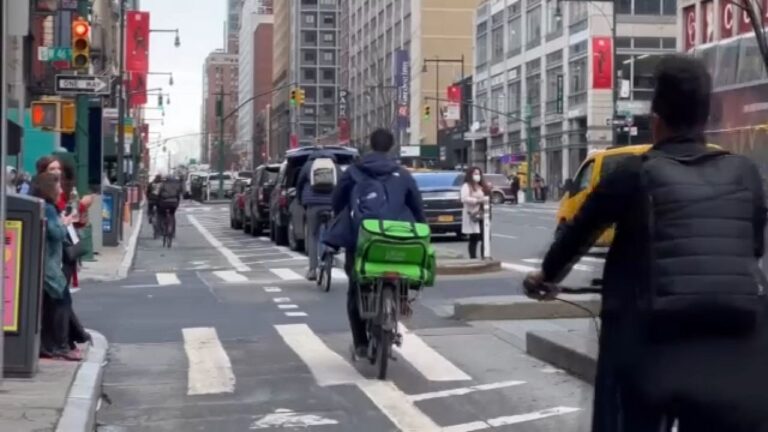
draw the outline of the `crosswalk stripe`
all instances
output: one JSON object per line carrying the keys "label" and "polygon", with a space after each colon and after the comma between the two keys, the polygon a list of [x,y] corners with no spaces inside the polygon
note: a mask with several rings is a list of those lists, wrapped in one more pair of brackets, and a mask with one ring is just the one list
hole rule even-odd
{"label": "crosswalk stripe", "polygon": [[285,312],[285,315],[288,317],[306,317],[308,313],[302,312],[288,311],[290,312]]}
{"label": "crosswalk stripe", "polygon": [[171,285],[178,285],[182,284],[175,273],[156,273],[156,277],[158,285],[164,286]]}
{"label": "crosswalk stripe", "polygon": [[501,265],[503,269],[510,270],[525,273],[538,270],[535,267],[506,262],[502,262]]}
{"label": "crosswalk stripe", "polygon": [[219,278],[226,282],[244,282],[249,281],[247,277],[241,274],[236,271],[230,270],[224,271],[214,271],[213,274]]}
{"label": "crosswalk stripe", "polygon": [[293,270],[288,268],[271,268],[268,270],[283,280],[289,281],[292,280],[300,280],[305,279]]}
{"label": "crosswalk stripe", "polygon": [[182,329],[185,351],[189,362],[188,377],[188,395],[216,394],[221,393],[233,393],[236,381],[230,360],[219,339],[215,328],[209,327],[201,327],[199,328],[186,328]]}
{"label": "crosswalk stripe", "polygon": [[446,397],[463,395],[479,391],[484,391],[493,390],[525,384],[527,383],[524,381],[504,381],[495,383],[477,385],[473,386],[439,391],[434,392],[411,395],[408,396],[409,400],[413,402]]}
{"label": "crosswalk stripe", "polygon": [[470,432],[494,428],[509,425],[522,423],[575,412],[580,410],[579,408],[567,407],[556,407],[529,413],[500,417],[490,419],[483,421],[476,421],[468,423],[451,426],[442,429],[443,432]]}
{"label": "crosswalk stripe", "polygon": [[436,432],[442,429],[408,400],[406,395],[399,390],[393,383],[386,381],[368,380],[363,377],[348,363],[338,354],[332,350],[305,324],[294,324],[292,325],[275,325],[276,329],[285,342],[305,363],[320,386],[327,386],[347,384],[356,384],[379,409],[393,422],[398,429],[404,432]]}
{"label": "crosswalk stripe", "polygon": [[264,291],[270,293],[277,293],[282,291],[282,289],[278,287],[266,286],[268,287],[264,287]]}
{"label": "crosswalk stripe", "polygon": [[294,304],[278,304],[277,307],[282,310],[294,309],[298,309],[298,305]]}
{"label": "crosswalk stripe", "polygon": [[426,378],[431,381],[460,381],[471,380],[471,377],[462,371],[452,363],[428,345],[418,336],[414,333],[412,333],[403,325],[399,323],[399,329],[403,337],[403,342],[401,347],[394,348],[416,369]]}
{"label": "crosswalk stripe", "polygon": [[189,222],[198,229],[198,230],[208,242],[218,250],[229,262],[237,271],[247,271],[251,268],[242,263],[238,257],[230,250],[222,245],[220,241],[215,237],[192,215],[187,215]]}

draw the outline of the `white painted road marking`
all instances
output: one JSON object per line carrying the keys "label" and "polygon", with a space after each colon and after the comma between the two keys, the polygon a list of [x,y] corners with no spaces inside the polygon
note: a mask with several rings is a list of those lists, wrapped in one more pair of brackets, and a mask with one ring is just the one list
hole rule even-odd
{"label": "white painted road marking", "polygon": [[510,235],[494,233],[491,235],[494,237],[496,237],[508,239],[517,239],[518,237]]}
{"label": "white painted road marking", "polygon": [[228,271],[214,271],[213,274],[224,281],[232,283],[239,282],[247,282],[248,278],[241,274],[236,271],[226,270]]}
{"label": "white painted road marking", "polygon": [[273,301],[276,303],[286,303],[290,302],[290,298],[288,297],[276,297],[278,298],[273,298]]}
{"label": "white painted road marking", "polygon": [[365,379],[359,372],[332,350],[305,324],[275,325],[276,329],[286,343],[305,363],[320,386],[351,384],[357,385],[382,412],[391,420],[398,429],[404,432],[437,432],[442,429],[422,412],[391,382]]}
{"label": "white painted road marking", "polygon": [[483,421],[478,421],[462,424],[447,427],[442,429],[443,432],[470,432],[494,428],[509,425],[522,423],[560,415],[572,413],[580,410],[579,408],[565,407],[554,407],[556,408],[547,409],[530,413],[507,416],[490,419]]}
{"label": "white painted road marking", "polygon": [[529,266],[512,263],[502,262],[501,265],[503,269],[509,270],[526,273],[538,270],[537,268]]}
{"label": "white painted road marking", "polygon": [[586,261],[598,263],[603,264],[605,263],[605,259],[603,258],[588,256],[583,256],[581,259],[582,261]]}
{"label": "white painted road marking", "polygon": [[186,215],[192,225],[196,227],[206,240],[220,252],[236,270],[242,272],[249,271],[250,267],[241,262],[241,260],[230,250],[221,244],[221,242],[216,238],[204,227],[200,223],[193,215]]}
{"label": "white painted road marking", "polygon": [[[594,271],[594,268],[592,266],[581,264],[574,264],[573,269],[581,271]],[[541,264],[543,261],[543,259],[537,258],[529,258],[527,259],[523,259],[524,262],[528,263],[537,264]]]}
{"label": "white painted road marking", "polygon": [[501,382],[452,389],[433,392],[414,395],[409,395],[408,399],[413,402],[446,397],[463,395],[479,391],[485,391],[492,390],[514,386],[525,384],[525,381],[505,381]]}
{"label": "white painted road marking", "polygon": [[235,378],[229,358],[220,342],[215,328],[209,327],[187,328],[182,329],[184,345],[189,364],[188,375],[188,395],[194,395],[228,393],[233,393],[235,386]]}
{"label": "white painted road marking", "polygon": [[298,309],[298,305],[292,304],[278,304],[277,307],[282,310],[294,309]]}
{"label": "white painted road marking", "polygon": [[293,270],[288,268],[271,268],[268,270],[274,274],[282,279],[287,281],[292,280],[300,280],[305,279]]}
{"label": "white painted road marking", "polygon": [[282,289],[277,287],[267,286],[268,287],[264,287],[265,292],[272,293],[282,292]]}
{"label": "white painted road marking", "polygon": [[285,312],[285,315],[288,317],[306,317],[307,315],[307,313],[303,312]]}
{"label": "white painted road marking", "polygon": [[471,377],[462,371],[448,360],[428,345],[418,336],[410,331],[400,323],[399,329],[403,336],[403,342],[402,347],[395,347],[395,350],[405,357],[409,363],[430,381],[460,381],[471,380]]}
{"label": "white painted road marking", "polygon": [[313,426],[333,425],[338,424],[338,421],[313,414],[300,414],[288,409],[277,409],[274,413],[266,415],[257,420],[252,423],[249,429],[253,430],[277,428],[307,428]]}
{"label": "white painted road marking", "polygon": [[178,285],[182,284],[175,273],[156,273],[156,277],[158,285],[162,286],[173,285]]}

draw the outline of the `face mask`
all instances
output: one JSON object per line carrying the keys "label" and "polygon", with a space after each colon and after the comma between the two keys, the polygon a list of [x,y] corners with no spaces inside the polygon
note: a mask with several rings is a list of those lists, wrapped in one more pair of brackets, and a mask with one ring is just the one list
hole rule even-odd
{"label": "face mask", "polygon": [[475,183],[479,183],[481,180],[481,175],[477,174],[474,174],[472,178]]}

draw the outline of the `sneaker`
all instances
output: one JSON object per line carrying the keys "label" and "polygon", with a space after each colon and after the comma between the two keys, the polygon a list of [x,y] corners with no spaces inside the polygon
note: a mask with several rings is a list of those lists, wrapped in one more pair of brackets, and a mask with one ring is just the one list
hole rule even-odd
{"label": "sneaker", "polygon": [[315,281],[317,278],[317,271],[314,269],[309,269],[306,275],[306,279],[310,281]]}

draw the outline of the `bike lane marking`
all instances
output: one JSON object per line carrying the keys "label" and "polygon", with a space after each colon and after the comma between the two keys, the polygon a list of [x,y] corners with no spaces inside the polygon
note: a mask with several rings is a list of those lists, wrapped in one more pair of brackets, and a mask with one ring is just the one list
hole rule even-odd
{"label": "bike lane marking", "polygon": [[229,393],[233,393],[235,388],[235,378],[230,360],[219,339],[215,328],[209,327],[200,327],[198,328],[186,328],[182,329],[185,351],[187,355],[189,367],[188,372],[188,395],[195,395]]}
{"label": "bike lane marking", "polygon": [[427,379],[431,381],[465,381],[473,379],[457,367],[447,359],[432,348],[417,335],[409,331],[402,323],[398,323],[399,330],[403,337],[403,342],[401,347],[394,347],[395,351],[400,353],[405,359]]}
{"label": "bike lane marking", "polygon": [[580,411],[580,408],[566,407],[555,407],[534,412],[494,418],[483,421],[477,421],[446,427],[441,430],[444,432],[470,432],[484,430],[504,426],[539,420],[544,418],[562,415]]}
{"label": "bike lane marking", "polygon": [[226,247],[216,238],[192,215],[186,215],[189,221],[203,236],[210,244],[220,252],[235,269],[237,271],[243,272],[252,270],[251,268],[243,263],[231,250]]}
{"label": "bike lane marking", "polygon": [[247,277],[237,272],[237,271],[228,270],[226,271],[214,271],[213,274],[225,282],[231,282],[229,283],[240,282],[244,282],[249,281]]}
{"label": "bike lane marking", "polygon": [[156,273],[157,284],[161,286],[174,285],[180,285],[181,283],[179,279],[175,273]]}

